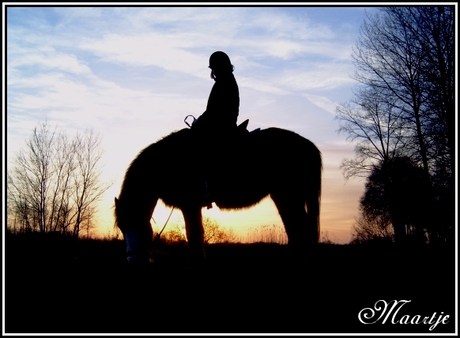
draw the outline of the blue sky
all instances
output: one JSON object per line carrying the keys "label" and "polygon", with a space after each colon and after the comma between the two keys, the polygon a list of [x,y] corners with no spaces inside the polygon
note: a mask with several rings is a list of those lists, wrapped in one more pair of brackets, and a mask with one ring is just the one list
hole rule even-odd
{"label": "blue sky", "polygon": [[[239,121],[250,120],[249,129],[273,126],[292,130],[313,141],[323,153],[324,165],[323,184],[322,229],[332,240],[343,243],[349,241],[351,228],[358,214],[358,202],[363,190],[363,181],[352,179],[346,182],[339,168],[343,158],[353,156],[353,144],[346,142],[346,135],[337,134],[338,122],[334,119],[336,105],[350,100],[356,82],[349,77],[354,71],[352,60],[352,47],[356,42],[366,11],[376,11],[369,7],[310,7],[299,3],[296,7],[271,6],[235,7],[166,6],[106,7],[6,7],[6,74],[7,92],[6,113],[7,158],[8,162],[24,144],[38,123],[45,120],[66,130],[69,134],[89,128],[102,135],[104,178],[114,182],[99,207],[101,229],[112,228],[112,200],[118,193],[126,167],[142,148],[175,130],[185,127],[183,120],[189,113],[197,117],[204,111],[213,82],[209,77],[208,58],[216,50],[226,51],[235,67],[234,74],[239,85],[241,101]],[[251,225],[282,224],[271,201],[265,201],[249,211],[219,213],[214,207],[208,213],[225,224],[241,230]],[[159,208],[157,216],[161,225],[163,216]]]}

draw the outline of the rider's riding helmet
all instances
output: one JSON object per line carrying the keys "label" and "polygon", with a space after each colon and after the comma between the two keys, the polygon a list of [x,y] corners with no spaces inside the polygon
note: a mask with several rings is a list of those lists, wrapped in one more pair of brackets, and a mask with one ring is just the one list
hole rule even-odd
{"label": "rider's riding helmet", "polygon": [[221,51],[216,51],[210,56],[209,63],[209,68],[213,69],[214,70],[218,69],[219,70],[224,70],[233,71],[233,66],[231,63],[230,59],[227,54]]}

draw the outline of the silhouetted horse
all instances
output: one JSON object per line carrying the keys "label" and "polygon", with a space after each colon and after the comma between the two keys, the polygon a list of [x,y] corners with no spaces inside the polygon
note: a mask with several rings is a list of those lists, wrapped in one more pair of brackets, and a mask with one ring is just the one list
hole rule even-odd
{"label": "silhouetted horse", "polygon": [[[123,233],[126,243],[129,262],[148,261],[153,235],[150,220],[157,202],[160,198],[167,206],[174,206],[182,211],[185,222],[187,239],[191,257],[204,258],[204,234],[201,211],[205,203],[205,172],[211,196],[220,209],[243,209],[254,205],[269,195],[274,202],[284,224],[288,239],[288,250],[295,252],[306,252],[308,248],[318,242],[322,162],[320,152],[312,142],[291,131],[275,128],[268,128],[240,137],[240,141],[224,154],[217,149],[204,150],[198,149],[193,130],[185,129],[175,132],[142,150],[132,162],[126,172],[119,197],[115,199],[115,212],[116,224]],[[205,158],[210,160],[205,163]]]}

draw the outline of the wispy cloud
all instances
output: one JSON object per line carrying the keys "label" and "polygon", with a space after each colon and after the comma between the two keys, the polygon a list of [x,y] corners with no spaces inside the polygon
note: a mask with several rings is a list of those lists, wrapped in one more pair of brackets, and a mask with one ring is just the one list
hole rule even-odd
{"label": "wispy cloud", "polygon": [[[61,8],[50,11],[62,17],[53,24],[40,24],[38,31],[14,35],[15,27],[13,22],[9,29],[13,31],[9,42],[17,52],[11,55],[9,67],[13,72],[16,67],[39,65],[77,73],[88,72],[88,66],[79,61],[88,53],[101,62],[138,66],[154,66],[170,71],[176,71],[204,78],[203,63],[214,49],[223,48],[238,62],[237,67],[247,74],[246,78],[269,83],[273,86],[282,85],[277,92],[326,88],[347,84],[347,73],[340,71],[347,67],[336,61],[349,60],[350,44],[334,38],[333,29],[325,23],[313,25],[313,18],[308,18],[308,9],[304,9],[304,14],[294,16],[287,13],[264,8]],[[34,53],[28,57],[20,57],[20,52],[30,52],[26,45],[35,40]],[[309,56],[316,56],[315,64],[301,64]],[[275,91],[267,86],[259,86],[260,90]],[[98,27],[94,32],[87,34],[94,25]],[[297,73],[302,67],[311,69]],[[28,40],[23,41],[22,36],[29,36]],[[246,81],[251,88],[257,86]],[[284,62],[281,67],[277,60]]]}

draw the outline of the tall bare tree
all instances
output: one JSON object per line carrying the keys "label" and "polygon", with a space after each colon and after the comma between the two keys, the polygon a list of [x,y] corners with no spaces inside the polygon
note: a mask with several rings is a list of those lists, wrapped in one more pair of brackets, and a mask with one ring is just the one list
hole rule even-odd
{"label": "tall bare tree", "polygon": [[100,148],[100,137],[90,130],[83,135],[77,135],[75,143],[76,155],[76,173],[73,177],[73,200],[75,207],[73,234],[78,236],[80,229],[82,223],[90,221],[94,214],[94,205],[102,196],[105,191],[111,186],[100,182],[101,170],[98,166],[102,156],[102,152]]}
{"label": "tall bare tree", "polygon": [[52,165],[53,151],[52,145],[55,141],[56,131],[50,131],[48,124],[42,124],[37,128],[35,128],[30,139],[26,141],[26,149],[18,153],[16,157],[15,166],[12,171],[11,175],[8,175],[8,199],[13,205],[13,210],[17,215],[20,221],[26,229],[44,232],[50,231],[48,207],[51,185],[54,169]]}
{"label": "tall bare tree", "polygon": [[56,231],[61,230],[65,232],[68,228],[70,226],[69,213],[71,209],[70,203],[70,197],[72,189],[71,185],[72,177],[76,167],[75,164],[75,155],[77,151],[74,141],[69,140],[65,134],[62,133],[58,135],[54,144],[55,154],[54,158],[55,170],[54,177],[55,177],[53,189],[51,196],[52,200],[50,206],[51,210],[50,215],[50,221],[52,225],[50,228],[51,231]]}
{"label": "tall bare tree", "polygon": [[367,16],[362,26],[359,39],[353,52],[356,71],[353,77],[360,84],[352,101],[338,107],[337,112],[341,132],[348,134],[348,138],[356,143],[355,158],[343,160],[342,167],[346,178],[353,176],[367,177],[374,168],[379,167],[396,157],[407,157],[416,165],[422,167],[426,177],[430,177],[433,192],[431,209],[438,214],[440,227],[446,229],[441,237],[452,236],[452,218],[454,207],[454,130],[455,126],[454,95],[454,60],[455,56],[454,43],[454,8],[446,6],[415,6],[413,7],[386,7],[376,14]]}
{"label": "tall bare tree", "polygon": [[90,130],[69,139],[64,132],[58,132],[56,128],[52,131],[47,122],[42,122],[35,128],[30,139],[26,143],[26,147],[17,154],[13,167],[8,173],[7,189],[10,218],[15,220],[17,228],[23,231],[56,232],[71,233],[78,236],[83,223],[87,230],[93,224],[98,202],[106,190],[110,187],[110,183],[102,183],[100,165],[102,153],[100,146],[100,137]]}
{"label": "tall bare tree", "polygon": [[[385,9],[387,14],[397,24],[405,28],[416,42],[412,43],[412,47],[423,61],[423,68],[421,74],[424,86],[422,88],[427,119],[427,130],[430,140],[429,156],[434,159],[438,167],[446,168],[453,174],[455,166],[455,68],[455,25],[454,16],[455,6],[417,6],[408,8],[400,7],[390,7]],[[413,45],[418,46],[416,50]]]}
{"label": "tall bare tree", "polygon": [[342,167],[344,175],[347,179],[351,177],[367,177],[371,172],[375,164],[389,159],[399,155],[403,151],[404,141],[403,143],[404,135],[403,120],[401,117],[401,112],[395,105],[390,96],[384,95],[373,88],[360,88],[355,93],[355,98],[348,104],[344,104],[337,107],[337,117],[340,121],[340,127],[339,131],[348,134],[347,139],[356,143],[355,148],[355,153],[356,157],[352,159],[344,159],[342,163]]}
{"label": "tall bare tree", "polygon": [[424,128],[421,117],[423,101],[422,78],[423,60],[417,52],[419,48],[418,43],[404,27],[395,23],[389,15],[382,15],[378,13],[374,15],[369,15],[362,25],[361,33],[353,53],[356,69],[354,78],[374,93],[383,93],[386,98],[391,100],[392,110],[397,110],[401,122],[398,126],[404,126],[405,134],[405,143],[411,146],[405,150],[416,148],[416,153],[406,155],[412,156],[419,156],[424,167],[428,172],[428,164],[425,139],[423,136]]}

